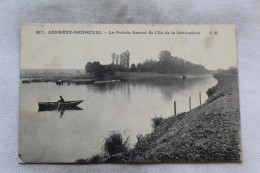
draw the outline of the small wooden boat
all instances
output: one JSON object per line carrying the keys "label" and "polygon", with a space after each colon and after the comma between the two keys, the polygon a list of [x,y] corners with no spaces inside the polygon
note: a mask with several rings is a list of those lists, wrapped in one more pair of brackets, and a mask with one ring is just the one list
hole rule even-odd
{"label": "small wooden boat", "polygon": [[63,85],[64,83],[64,81],[62,80],[57,80],[56,83],[56,85]]}
{"label": "small wooden boat", "polygon": [[60,102],[40,102],[38,103],[39,107],[39,111],[42,110],[53,110],[57,109],[58,110],[70,108],[76,107],[77,105],[83,102],[83,100],[77,100],[75,101],[67,101],[62,103]]}
{"label": "small wooden boat", "polygon": [[83,109],[77,106],[74,107],[60,108],[59,109],[55,108],[44,108],[38,109],[38,112],[47,111],[59,111],[63,112],[69,110],[83,110]]}
{"label": "small wooden boat", "polygon": [[31,81],[29,80],[22,80],[22,83],[29,83],[30,85]]}
{"label": "small wooden boat", "polygon": [[31,79],[31,82],[37,83],[41,82],[45,82],[45,79],[41,78],[34,78],[36,79]]}

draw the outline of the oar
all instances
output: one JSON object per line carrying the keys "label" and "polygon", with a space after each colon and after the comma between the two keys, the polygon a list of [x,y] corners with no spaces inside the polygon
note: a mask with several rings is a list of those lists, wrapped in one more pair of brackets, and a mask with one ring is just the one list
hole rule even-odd
{"label": "oar", "polygon": [[57,108],[58,111],[60,104],[60,103],[59,101],[59,104]]}

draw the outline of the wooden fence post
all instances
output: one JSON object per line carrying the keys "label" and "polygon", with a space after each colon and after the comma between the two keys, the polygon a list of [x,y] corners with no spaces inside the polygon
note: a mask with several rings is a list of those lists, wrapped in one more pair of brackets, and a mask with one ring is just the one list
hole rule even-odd
{"label": "wooden fence post", "polygon": [[174,101],[174,114],[176,117],[176,101]]}
{"label": "wooden fence post", "polygon": [[200,105],[201,107],[201,92],[199,92],[199,97]]}
{"label": "wooden fence post", "polygon": [[191,111],[191,97],[189,97],[189,107]]}

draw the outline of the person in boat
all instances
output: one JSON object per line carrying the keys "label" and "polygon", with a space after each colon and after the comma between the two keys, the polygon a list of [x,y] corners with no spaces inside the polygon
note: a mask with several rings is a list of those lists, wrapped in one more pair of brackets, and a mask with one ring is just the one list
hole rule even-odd
{"label": "person in boat", "polygon": [[61,97],[63,96],[60,96],[60,100],[58,100],[58,102],[63,103],[66,101]]}

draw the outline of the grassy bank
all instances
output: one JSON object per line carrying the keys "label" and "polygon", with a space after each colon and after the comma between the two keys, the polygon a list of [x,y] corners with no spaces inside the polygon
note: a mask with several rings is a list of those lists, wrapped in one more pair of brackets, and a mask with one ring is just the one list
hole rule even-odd
{"label": "grassy bank", "polygon": [[[41,77],[33,77],[29,78],[27,77],[23,77],[22,83],[31,83],[48,82],[52,82],[66,84],[64,83],[73,84],[91,84],[95,82],[96,81],[110,81],[114,80],[127,81],[142,81],[140,82],[153,81],[162,82],[165,80],[180,79],[184,78],[182,74],[166,74],[154,72],[116,72],[116,73],[112,75],[108,75],[104,74],[102,75],[96,76],[93,74],[89,74],[73,75],[75,76],[69,75],[65,75],[57,77],[58,76],[47,77],[42,75]],[[190,79],[195,78],[199,78],[204,76],[202,75],[194,75],[190,74],[186,77]]]}
{"label": "grassy bank", "polygon": [[184,113],[164,119],[161,119],[154,127],[153,132],[139,139],[134,148],[123,152],[108,156],[100,156],[98,162],[188,162],[195,162],[200,161],[204,162],[213,161],[241,161],[240,128],[239,98],[238,93],[238,80],[237,73],[227,72],[216,74],[213,76],[218,80],[218,84],[207,91],[209,97],[204,104],[186,113]]}
{"label": "grassy bank", "polygon": [[140,80],[142,81],[145,80],[150,80],[160,78],[171,78],[182,77],[182,75],[174,74],[165,74],[154,72],[116,72],[113,76],[113,78],[118,79],[132,80],[130,81],[138,80],[136,81]]}
{"label": "grassy bank", "polygon": [[240,150],[240,120],[239,107],[238,84],[238,80],[237,75],[227,73],[213,75],[218,80],[218,84],[212,88],[208,90],[208,100],[203,105],[183,114],[177,116],[173,116],[163,120],[153,133],[147,135],[144,139],[137,143],[136,147],[132,150],[131,157],[131,161],[136,162],[156,162],[160,161],[167,162],[173,161],[175,162],[192,161],[190,162],[199,161],[237,161],[241,159]]}

